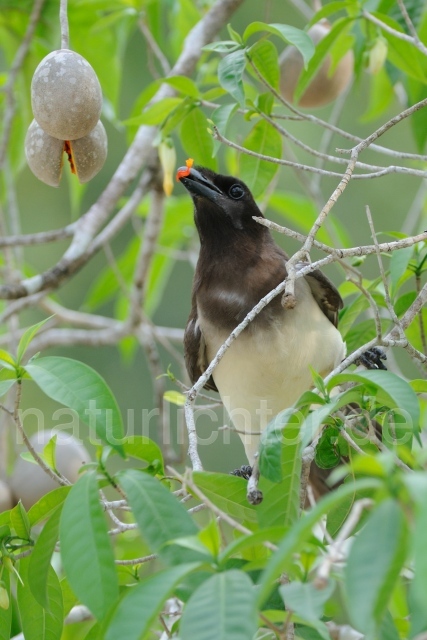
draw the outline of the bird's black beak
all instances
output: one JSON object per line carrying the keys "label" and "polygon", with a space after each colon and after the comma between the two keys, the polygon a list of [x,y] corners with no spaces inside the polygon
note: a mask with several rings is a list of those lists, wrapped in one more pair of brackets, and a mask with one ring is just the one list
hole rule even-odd
{"label": "bird's black beak", "polygon": [[180,167],[177,172],[177,176],[179,180],[192,196],[205,198],[213,202],[217,201],[219,196],[223,195],[222,191],[212,182],[203,176],[201,172],[194,168]]}

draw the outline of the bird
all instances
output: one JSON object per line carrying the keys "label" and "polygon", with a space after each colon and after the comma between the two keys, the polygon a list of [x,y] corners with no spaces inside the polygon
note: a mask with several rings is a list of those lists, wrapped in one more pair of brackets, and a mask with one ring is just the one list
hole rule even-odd
{"label": "bird", "polygon": [[[193,280],[191,309],[184,335],[184,358],[190,381],[194,384],[204,372],[230,334],[262,298],[287,278],[288,255],[275,242],[269,229],[255,221],[254,217],[264,218],[247,184],[235,177],[216,173],[210,169],[187,162],[187,166],[177,170],[177,178],[189,193],[194,203],[194,218],[200,241],[200,250]],[[250,467],[254,464],[260,444],[260,434],[275,415],[296,403],[301,394],[313,386],[312,368],[324,378],[345,358],[346,345],[337,327],[339,311],[344,305],[337,289],[321,271],[316,270],[295,280],[295,308],[284,308],[280,295],[275,297],[249,324],[227,350],[204,387],[218,392],[233,424],[241,438]]]}

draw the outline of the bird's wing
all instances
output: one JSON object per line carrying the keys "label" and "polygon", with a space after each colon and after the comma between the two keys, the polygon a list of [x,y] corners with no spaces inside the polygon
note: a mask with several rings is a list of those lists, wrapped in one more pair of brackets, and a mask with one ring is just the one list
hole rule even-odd
{"label": "bird's wing", "polygon": [[[198,321],[197,307],[194,303],[192,309],[184,334],[184,355],[186,367],[192,384],[196,382],[204,372],[209,365],[207,357],[205,340]],[[204,387],[209,390],[218,391],[218,390],[211,375]]]}
{"label": "bird's wing", "polygon": [[313,296],[321,310],[336,328],[337,327],[338,321],[338,312],[343,306],[343,301],[338,291],[329,279],[320,271],[316,270],[309,274],[305,278],[310,287]]}

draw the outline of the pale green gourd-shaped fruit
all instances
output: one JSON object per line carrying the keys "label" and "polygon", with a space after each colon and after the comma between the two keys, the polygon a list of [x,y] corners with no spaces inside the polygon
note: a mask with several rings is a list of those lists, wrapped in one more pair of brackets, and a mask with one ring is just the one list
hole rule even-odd
{"label": "pale green gourd-shaped fruit", "polygon": [[34,118],[44,131],[55,138],[62,140],[73,140],[86,136],[96,125],[100,116],[102,104],[102,94],[100,85],[95,72],[87,60],[75,52],[67,49],[61,49],[50,53],[42,60],[36,69],[31,83],[31,99]]}
{"label": "pale green gourd-shaped fruit", "polygon": [[25,151],[28,164],[31,170],[37,178],[51,186],[58,187],[60,183],[63,163],[63,154],[66,153],[72,172],[76,174],[81,183],[88,182],[99,172],[103,165],[107,156],[107,136],[103,124],[99,121],[89,134],[76,140],[60,140],[49,135],[33,120],[27,132],[25,143]]}

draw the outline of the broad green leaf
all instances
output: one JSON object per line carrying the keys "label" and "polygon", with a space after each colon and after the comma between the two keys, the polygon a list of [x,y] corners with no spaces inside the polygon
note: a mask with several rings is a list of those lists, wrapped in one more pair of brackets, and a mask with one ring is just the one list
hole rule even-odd
{"label": "broad green leaf", "polygon": [[[267,161],[251,155],[242,154],[240,158],[240,172],[242,180],[247,184],[255,198],[259,196],[267,188],[278,169],[278,164]],[[244,148],[275,159],[280,159],[282,151],[282,140],[280,135],[274,127],[264,120],[260,120],[253,128],[243,143]]]}
{"label": "broad green leaf", "polygon": [[[230,121],[237,108],[237,104],[233,103],[229,104],[222,105],[215,109],[211,117],[217,128],[220,133],[221,134],[226,137],[227,135],[227,128]],[[213,140],[213,145],[214,143],[213,152],[215,156],[216,154],[221,145],[221,144],[218,140]]]}
{"label": "broad green leaf", "polygon": [[166,402],[177,405],[178,406],[184,406],[186,401],[186,396],[178,391],[170,390],[171,391],[166,391],[163,396],[163,398]]}
{"label": "broad green leaf", "polygon": [[423,379],[417,379],[409,381],[409,383],[412,389],[417,393],[427,393],[427,380]]}
{"label": "broad green leaf", "polygon": [[198,108],[194,108],[189,113],[182,121],[180,132],[180,138],[184,149],[188,156],[196,159],[197,163],[215,170],[217,167],[216,159],[212,157],[213,151],[213,139],[211,135],[208,131],[208,124],[205,114]]}
{"label": "broad green leaf", "polygon": [[46,395],[60,403],[76,411],[80,419],[90,427],[102,441],[111,446],[123,456],[123,448],[121,443],[123,438],[123,426],[121,414],[116,400],[108,386],[101,376],[93,369],[84,363],[68,358],[51,356],[51,357],[39,358],[33,363],[26,366],[26,370]]}
{"label": "broad green leaf", "polygon": [[257,601],[260,607],[264,603],[275,585],[275,581],[288,566],[292,559],[294,554],[304,545],[306,540],[312,535],[312,529],[318,520],[331,509],[337,506],[356,490],[369,489],[376,489],[382,486],[381,482],[373,479],[366,479],[343,485],[335,491],[321,499],[314,508],[305,513],[300,519],[296,521],[280,543],[278,549],[271,557],[267,563],[263,572],[258,582],[259,586]]}
{"label": "broad green leaf", "polygon": [[418,434],[420,415],[420,411],[418,399],[415,393],[410,386],[404,379],[388,371],[370,370],[366,371],[348,374],[344,373],[334,377],[328,384],[329,389],[344,382],[360,382],[371,385],[377,390],[376,398],[379,403],[383,403],[403,418],[404,422],[395,424],[398,440],[402,435],[403,442],[395,442],[391,433],[385,433],[383,428],[383,436],[386,436],[385,442],[389,444],[402,444],[409,443],[408,437],[410,433]]}
{"label": "broad green leaf", "polygon": [[127,126],[154,125],[159,125],[167,118],[174,109],[182,103],[182,98],[174,97],[167,97],[147,107],[140,115],[131,118],[124,121],[123,124]]}
{"label": "broad green leaf", "polygon": [[173,539],[197,534],[198,529],[184,507],[179,502],[160,481],[143,472],[135,470],[120,471],[117,476],[118,482],[125,492],[143,538],[154,552],[159,552],[168,558],[168,547],[164,548],[167,543]]}
{"label": "broad green leaf", "polygon": [[374,120],[386,112],[394,98],[394,87],[386,71],[383,67],[375,76],[370,76],[370,89],[368,94],[369,102],[366,110],[360,118],[360,122],[364,123]]}
{"label": "broad green leaf", "polygon": [[66,576],[73,590],[81,602],[86,605],[97,618],[103,618],[110,607],[118,597],[118,580],[114,562],[114,556],[103,510],[99,502],[98,485],[95,471],[89,471],[84,474],[72,488],[63,506],[60,522],[60,537],[61,555]]}
{"label": "broad green leaf", "polygon": [[11,636],[12,609],[10,587],[10,576],[9,572],[5,571],[2,575],[2,580],[4,584],[4,588],[8,594],[9,602],[9,607],[7,608],[0,607],[0,640],[10,640]]}
{"label": "broad green leaf", "polygon": [[13,357],[11,354],[6,351],[2,349],[0,349],[0,366],[7,365],[11,370],[15,370],[16,367],[18,363]]}
{"label": "broad green leaf", "polygon": [[59,505],[63,503],[71,489],[71,486],[61,486],[51,491],[46,494],[29,509],[28,515],[31,526],[38,524],[52,515]]}
{"label": "broad green leaf", "polygon": [[0,380],[0,397],[1,397],[7,393],[15,383],[17,379],[8,379],[6,380]]}
{"label": "broad green leaf", "polygon": [[193,594],[185,607],[180,624],[180,640],[250,640],[257,631],[257,617],[255,605],[255,588],[247,574],[236,570],[215,574],[203,583]]}
{"label": "broad green leaf", "polygon": [[277,50],[273,43],[268,40],[260,40],[248,50],[248,55],[257,69],[267,82],[277,90],[278,90],[279,86],[280,72],[279,67]]}
{"label": "broad green leaf", "polygon": [[318,11],[314,15],[309,22],[307,26],[311,26],[319,22],[322,18],[326,18],[333,14],[346,9],[347,8],[349,9],[354,8],[356,3],[352,0],[341,0],[337,1],[333,1],[324,6]]}
{"label": "broad green leaf", "polygon": [[18,581],[17,594],[18,604],[23,633],[25,638],[37,640],[60,640],[63,626],[63,611],[62,592],[58,578],[53,568],[50,566],[47,578],[47,590],[50,606],[50,612],[46,611],[37,601],[34,597],[29,586],[28,574],[30,570],[28,557],[20,561],[19,571],[22,581]]}
{"label": "broad green leaf", "polygon": [[131,436],[124,444],[125,455],[146,461],[160,474],[164,473],[163,455],[159,445],[149,438],[145,436]]}
{"label": "broad green leaf", "polygon": [[185,76],[171,76],[160,81],[168,84],[174,88],[181,93],[196,99],[199,97],[199,91],[197,86],[195,82],[189,78]]}
{"label": "broad green leaf", "polygon": [[407,527],[404,514],[397,502],[391,499],[387,499],[378,506],[368,520],[365,526],[356,538],[351,547],[345,571],[345,587],[347,595],[347,604],[353,626],[358,630],[367,634],[372,634],[384,615],[394,586],[407,555]]}
{"label": "broad green leaf", "polygon": [[276,543],[281,539],[282,539],[286,531],[286,527],[281,526],[263,529],[250,535],[244,535],[230,543],[219,556],[219,562],[224,565],[228,559],[238,555],[247,549],[261,545],[265,542]]}
{"label": "broad green leaf", "polygon": [[31,532],[31,526],[27,513],[20,500],[17,505],[10,511],[10,522],[18,537],[22,538],[24,540],[30,540]]}
{"label": "broad green leaf", "polygon": [[23,334],[20,339],[17,350],[17,363],[20,364],[23,356],[32,340],[39,330],[50,318],[49,317],[34,325],[28,328]]}
{"label": "broad green leaf", "polygon": [[206,496],[210,500],[223,511],[232,517],[238,520],[253,523],[257,523],[256,509],[248,503],[246,495],[246,487],[247,483],[242,479],[231,475],[208,472],[193,472],[193,480],[197,486]]}
{"label": "broad green leaf", "polygon": [[225,40],[227,41],[214,42],[206,45],[201,49],[204,51],[214,51],[218,53],[230,53],[236,50],[241,48],[240,44],[238,44],[233,40]]}
{"label": "broad green leaf", "polygon": [[38,538],[30,557],[28,574],[29,586],[33,596],[40,606],[47,610],[51,610],[48,595],[48,575],[50,568],[51,558],[58,539],[59,527],[62,505],[60,505],[54,512],[52,516],[44,526]]}
{"label": "broad green leaf", "polygon": [[[424,150],[427,138],[427,120],[425,116],[425,109],[421,109],[412,114],[410,120],[411,130],[416,143],[418,153],[422,154]],[[409,96],[409,107],[427,97],[427,85],[408,77],[407,80],[407,84]]]}
{"label": "broad green leaf", "polygon": [[[282,456],[282,449],[287,438],[286,430],[290,429],[293,437],[294,433],[292,427],[298,426],[298,431],[301,425],[299,412],[293,408],[289,408],[279,413],[267,426],[261,435],[259,457],[259,464],[261,475],[265,477],[272,482],[279,483],[282,479],[282,468],[281,464]],[[292,438],[292,446],[299,442],[299,437],[295,443]]]}
{"label": "broad green leaf", "polygon": [[57,434],[55,434],[49,441],[45,446],[43,450],[43,458],[48,465],[53,469],[56,469],[56,454]]}
{"label": "broad green leaf", "polygon": [[299,50],[303,57],[305,67],[314,54],[314,46],[310,36],[308,36],[306,32],[289,25],[281,24],[277,23],[273,24],[267,24],[259,21],[249,24],[243,35],[244,42],[252,35],[261,31],[266,31],[280,37],[288,43],[295,46]]}
{"label": "broad green leaf", "polygon": [[242,109],[245,105],[245,98],[242,78],[246,63],[246,59],[244,50],[240,49],[229,54],[221,60],[218,66],[218,79],[220,84],[239,104]]}
{"label": "broad green leaf", "polygon": [[[346,334],[345,338],[345,342],[347,346],[347,353],[351,353],[375,337],[377,334],[375,323],[373,319],[369,319],[353,325]],[[389,325],[385,320],[380,324],[384,328]]]}
{"label": "broad green leaf", "polygon": [[427,610],[425,604],[425,597],[427,586],[427,555],[425,552],[425,537],[422,533],[426,531],[427,523],[427,478],[425,472],[415,472],[404,477],[404,481],[410,492],[412,497],[415,502],[415,520],[413,523],[413,567],[415,571],[413,579],[410,585],[410,597],[411,607],[413,614],[410,637],[413,638],[424,630],[427,624]]}
{"label": "broad green leaf", "polygon": [[[409,42],[400,39],[386,31],[382,30],[381,32],[383,36],[387,41],[388,45],[388,60],[399,69],[409,76],[409,77],[424,83],[427,83],[427,78],[425,70],[425,58],[421,52]],[[386,24],[399,32],[404,32],[397,22],[388,16],[381,13],[374,12],[373,15]]]}
{"label": "broad green leaf", "polygon": [[369,300],[363,295],[358,295],[344,310],[340,318],[339,329],[344,339],[345,339],[348,332],[353,325],[360,314],[366,310],[369,306]]}
{"label": "broad green leaf", "polygon": [[284,601],[287,610],[291,610],[297,615],[299,619],[314,627],[324,640],[330,640],[330,635],[326,626],[321,620],[324,614],[324,608],[325,604],[332,594],[335,587],[334,581],[330,580],[326,587],[320,588],[316,588],[313,583],[309,582],[303,583],[297,581],[283,585],[278,589]]}
{"label": "broad green leaf", "polygon": [[302,71],[294,95],[295,101],[298,101],[305,91],[325,59],[334,43],[344,30],[348,30],[354,21],[353,18],[343,18],[336,21],[331,28],[329,32],[316,46],[315,52],[308,64],[307,69]]}
{"label": "broad green leaf", "polygon": [[198,568],[199,564],[184,564],[161,572],[142,581],[137,585],[129,589],[112,613],[111,619],[105,632],[100,637],[105,640],[139,640],[147,634],[168,597],[172,594],[177,584],[189,573]]}
{"label": "broad green leaf", "polygon": [[414,251],[413,247],[409,247],[393,252],[391,256],[390,263],[391,293],[393,297],[396,294],[400,278],[403,276],[406,270]]}

